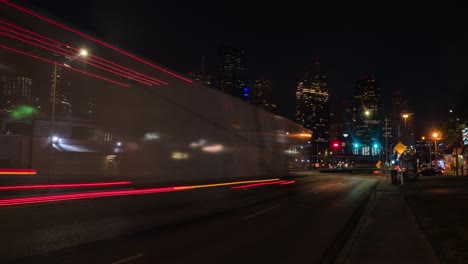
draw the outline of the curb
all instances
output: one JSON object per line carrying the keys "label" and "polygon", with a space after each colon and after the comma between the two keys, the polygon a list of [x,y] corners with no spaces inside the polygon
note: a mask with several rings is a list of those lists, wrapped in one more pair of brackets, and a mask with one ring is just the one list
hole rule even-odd
{"label": "curb", "polygon": [[368,195],[355,210],[350,218],[346,223],[343,228],[336,237],[324,254],[319,262],[324,264],[333,263],[343,263],[346,259],[347,254],[344,252],[348,252],[352,245],[352,236],[359,228],[365,221],[368,211],[375,195],[376,189],[380,183],[382,179],[378,179],[380,180],[373,186]]}

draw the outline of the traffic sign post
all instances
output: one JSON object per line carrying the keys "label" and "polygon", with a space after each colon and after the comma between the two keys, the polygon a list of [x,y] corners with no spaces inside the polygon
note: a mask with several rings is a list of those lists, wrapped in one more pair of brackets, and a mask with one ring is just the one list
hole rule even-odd
{"label": "traffic sign post", "polygon": [[[394,149],[401,157],[406,150],[407,148],[407,146],[406,146],[400,142],[394,147]],[[401,167],[402,163],[400,158],[399,161],[400,173],[401,185],[404,185],[404,181],[403,172]]]}
{"label": "traffic sign post", "polygon": [[406,151],[407,147],[408,146],[406,146],[400,142],[400,143],[397,144],[394,148],[394,150],[398,152],[401,155]]}

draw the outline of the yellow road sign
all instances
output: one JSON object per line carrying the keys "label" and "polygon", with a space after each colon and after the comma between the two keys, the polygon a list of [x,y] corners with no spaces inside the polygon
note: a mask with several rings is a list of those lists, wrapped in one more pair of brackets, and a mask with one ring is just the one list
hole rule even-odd
{"label": "yellow road sign", "polygon": [[376,167],[380,169],[382,162],[380,160],[376,163]]}
{"label": "yellow road sign", "polygon": [[404,153],[407,148],[407,146],[406,146],[400,142],[400,143],[397,144],[394,148],[394,150],[398,152],[400,155]]}

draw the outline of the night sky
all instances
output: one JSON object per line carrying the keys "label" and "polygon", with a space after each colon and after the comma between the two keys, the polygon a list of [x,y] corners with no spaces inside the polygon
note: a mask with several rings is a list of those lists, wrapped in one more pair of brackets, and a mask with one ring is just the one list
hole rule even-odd
{"label": "night sky", "polygon": [[468,22],[466,15],[468,10],[461,7],[423,4],[411,4],[407,1],[399,4],[383,5],[378,2],[349,6],[327,5],[306,1],[281,1],[277,4],[235,1],[204,2],[200,1],[111,1],[81,0],[72,5],[69,1],[42,1],[24,0],[19,3],[110,43],[184,74],[201,69],[201,57],[205,55],[207,72],[215,73],[217,51],[220,45],[233,45],[245,48],[247,52],[247,76],[250,80],[262,74],[274,79],[280,112],[287,117],[293,118],[296,82],[300,71],[316,61],[322,63],[328,78],[332,101],[336,102],[341,98],[352,98],[355,81],[364,75],[375,75],[384,91],[387,111],[390,106],[390,96],[393,90],[400,90],[403,95],[407,95],[414,110],[420,129],[436,126],[449,109],[457,90],[468,89]]}

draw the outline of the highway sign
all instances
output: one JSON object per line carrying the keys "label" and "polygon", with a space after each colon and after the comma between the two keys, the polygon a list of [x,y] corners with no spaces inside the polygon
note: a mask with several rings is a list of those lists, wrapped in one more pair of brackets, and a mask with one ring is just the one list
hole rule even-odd
{"label": "highway sign", "polygon": [[394,150],[398,152],[401,156],[404,153],[407,147],[408,146],[406,146],[400,142],[400,143],[397,144],[394,148]]}

